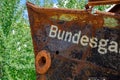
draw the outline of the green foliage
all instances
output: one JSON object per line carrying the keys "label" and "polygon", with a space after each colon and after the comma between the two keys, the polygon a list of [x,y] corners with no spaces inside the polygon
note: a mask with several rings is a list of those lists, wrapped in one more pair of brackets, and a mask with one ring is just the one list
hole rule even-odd
{"label": "green foliage", "polygon": [[79,9],[83,9],[86,3],[86,0],[58,0],[58,3],[59,7],[66,8]]}
{"label": "green foliage", "polygon": [[22,15],[25,8],[26,7],[20,5],[19,0],[2,0],[0,4],[1,9],[0,10],[0,43],[0,80],[35,80],[35,75],[34,60],[34,56],[33,52],[32,41],[30,33],[30,28],[27,26],[30,26],[26,23],[26,19],[23,18],[23,15]]}
{"label": "green foliage", "polygon": [[[25,24],[21,24],[20,22],[16,24],[13,24],[12,26],[13,30],[10,30],[10,32],[8,36],[5,40],[5,44],[4,44],[6,49],[5,49],[4,53],[2,53],[3,60],[2,61],[3,69],[2,80],[25,80],[23,79],[31,80],[35,80],[35,75],[34,60],[33,48],[32,45],[30,33],[30,28]],[[16,26],[13,26],[14,25]]]}
{"label": "green foliage", "polygon": [[13,1],[9,0],[2,0],[0,4],[1,9],[0,10],[0,23],[2,24],[0,24],[3,30],[3,33],[7,36],[9,34],[10,26],[11,25],[14,18],[15,12],[17,8],[17,4],[20,2],[17,0],[11,0]]}
{"label": "green foliage", "polygon": [[30,2],[38,6],[45,7],[52,7],[54,3],[54,1],[52,0],[42,0],[44,1],[40,0],[27,0]]}
{"label": "green foliage", "polygon": [[95,6],[94,9],[97,10],[104,11],[110,7],[112,5],[101,5],[99,6]]}
{"label": "green foliage", "polygon": [[44,0],[43,8],[44,7],[49,7],[53,6],[53,0]]}

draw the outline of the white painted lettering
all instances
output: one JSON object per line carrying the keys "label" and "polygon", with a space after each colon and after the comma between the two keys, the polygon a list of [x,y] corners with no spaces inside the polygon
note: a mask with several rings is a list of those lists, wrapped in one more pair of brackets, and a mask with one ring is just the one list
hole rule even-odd
{"label": "white painted lettering", "polygon": [[96,48],[100,54],[105,54],[110,52],[119,53],[120,55],[120,52],[119,43],[115,41],[110,41],[107,39],[101,39],[97,40],[99,39],[95,37],[90,38],[86,35],[84,35],[82,36],[81,30],[77,32],[79,33],[75,33],[73,34],[72,32],[64,31],[65,30],[61,31],[63,30],[58,30],[58,26],[52,25],[51,26],[49,34],[49,37],[54,38],[58,38],[56,39],[62,40],[76,44],[81,44],[83,46],[90,46],[92,48]]}
{"label": "white painted lettering", "polygon": [[98,44],[97,43],[98,39],[93,37],[93,38],[90,39],[90,43],[89,44],[91,48],[96,48]]}
{"label": "white painted lettering", "polygon": [[102,54],[106,54],[107,52],[106,45],[107,47],[108,40],[102,39],[99,41],[98,52]]}
{"label": "white painted lettering", "polygon": [[64,41],[67,41],[67,39],[69,43],[70,42],[72,38],[72,33],[70,32],[66,32],[66,33]]}
{"label": "white painted lettering", "polygon": [[108,48],[109,51],[112,52],[118,53],[118,43],[114,41],[112,41],[111,40],[110,45]]}
{"label": "white painted lettering", "polygon": [[57,34],[58,28],[57,26],[53,25],[51,25],[50,34],[49,32],[49,37],[55,38]]}
{"label": "white painted lettering", "polygon": [[73,43],[78,44],[79,42],[80,37],[81,35],[81,31],[79,31],[79,33],[74,34],[72,40]]}
{"label": "white painted lettering", "polygon": [[58,39],[63,40],[65,32],[64,30],[62,33],[60,29],[58,32],[58,37],[57,35]]}
{"label": "white painted lettering", "polygon": [[89,42],[89,38],[85,35],[83,36],[82,36],[80,41],[82,45],[83,46],[87,46]]}

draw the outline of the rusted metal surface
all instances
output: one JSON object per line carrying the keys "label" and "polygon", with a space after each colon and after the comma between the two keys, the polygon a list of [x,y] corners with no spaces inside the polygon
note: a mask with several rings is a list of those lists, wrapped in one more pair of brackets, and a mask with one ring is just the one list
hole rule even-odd
{"label": "rusted metal surface", "polygon": [[[29,16],[31,32],[33,41],[35,57],[37,80],[119,80],[120,78],[120,36],[119,38],[120,32],[120,18],[110,14],[109,16],[106,12],[106,15],[100,13],[96,14],[91,14],[89,11],[85,10],[72,10],[66,9],[68,10],[62,9],[61,9],[40,8],[30,3],[27,3],[27,5]],[[48,67],[46,68],[43,67]]]}
{"label": "rusted metal surface", "polygon": [[101,5],[112,4],[120,4],[120,0],[89,0],[88,5],[91,6]]}
{"label": "rusted metal surface", "polygon": [[95,11],[95,14],[103,15],[104,16],[108,16],[120,19],[120,14],[119,13],[107,12],[99,11]]}
{"label": "rusted metal surface", "polygon": [[37,54],[35,62],[36,61],[35,65],[36,63],[36,69],[39,74],[45,74],[50,67],[51,65],[51,60],[50,53],[46,52],[48,51],[42,50],[44,51],[41,51]]}
{"label": "rusted metal surface", "polygon": [[109,12],[113,12],[119,14],[120,14],[120,4],[115,5],[113,8],[112,7],[109,11]]}

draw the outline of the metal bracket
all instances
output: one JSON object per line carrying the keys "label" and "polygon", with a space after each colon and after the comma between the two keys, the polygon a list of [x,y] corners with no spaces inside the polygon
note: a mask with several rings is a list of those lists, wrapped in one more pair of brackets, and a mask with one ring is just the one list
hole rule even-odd
{"label": "metal bracket", "polygon": [[[115,16],[120,17],[120,14],[116,13],[117,10],[119,9],[120,4],[120,0],[89,0],[87,4],[85,5],[85,9],[89,12],[93,14],[102,14],[111,16]],[[109,11],[107,12],[96,11],[94,8],[94,6],[101,5],[108,5],[109,4],[118,4],[116,7],[115,5],[109,13]],[[115,8],[117,8],[117,9],[115,12]],[[114,8],[114,12],[113,10]]]}
{"label": "metal bracket", "polygon": [[114,4],[120,4],[120,0],[89,0],[88,2],[88,6],[92,6],[101,5]]}

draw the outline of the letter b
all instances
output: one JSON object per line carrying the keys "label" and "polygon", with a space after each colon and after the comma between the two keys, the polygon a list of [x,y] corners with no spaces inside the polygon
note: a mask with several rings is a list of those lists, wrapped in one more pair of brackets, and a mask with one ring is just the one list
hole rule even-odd
{"label": "letter b", "polygon": [[57,26],[53,25],[51,25],[49,36],[50,37],[55,38],[57,34],[58,28]]}

